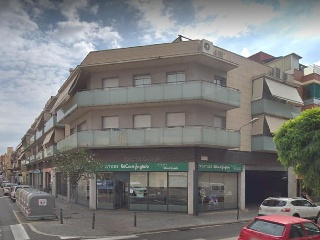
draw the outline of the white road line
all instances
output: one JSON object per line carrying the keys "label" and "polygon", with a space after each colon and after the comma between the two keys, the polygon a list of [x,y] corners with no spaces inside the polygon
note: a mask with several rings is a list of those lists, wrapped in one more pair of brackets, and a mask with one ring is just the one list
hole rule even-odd
{"label": "white road line", "polygon": [[22,224],[18,224],[14,225],[10,225],[11,230],[13,234],[15,240],[30,240],[30,239]]}
{"label": "white road line", "polygon": [[129,235],[127,236],[123,236],[111,237],[101,238],[87,239],[88,240],[116,240],[127,239],[136,238],[139,236],[135,235]]}

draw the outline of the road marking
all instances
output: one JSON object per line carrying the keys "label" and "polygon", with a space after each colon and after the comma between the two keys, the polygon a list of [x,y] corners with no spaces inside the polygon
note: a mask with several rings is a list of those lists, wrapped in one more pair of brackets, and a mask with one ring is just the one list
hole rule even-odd
{"label": "road marking", "polygon": [[101,238],[87,239],[88,240],[118,240],[125,239],[138,238],[138,236],[136,235],[127,235],[129,236],[125,236],[109,237]]}
{"label": "road marking", "polygon": [[15,217],[20,225],[21,223],[22,225],[22,223],[18,215],[17,216],[17,212],[20,212],[18,211],[13,211],[13,213],[15,216]]}
{"label": "road marking", "polygon": [[30,239],[27,233],[22,224],[18,224],[14,225],[10,225],[11,230],[15,240],[30,240]]}

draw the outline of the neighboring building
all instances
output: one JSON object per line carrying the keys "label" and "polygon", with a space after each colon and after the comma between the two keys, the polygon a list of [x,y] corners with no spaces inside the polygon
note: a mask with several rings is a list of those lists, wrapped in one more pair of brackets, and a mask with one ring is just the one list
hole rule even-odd
{"label": "neighboring building", "polygon": [[[76,201],[91,208],[115,209],[122,208],[133,210],[166,211],[180,211],[195,214],[199,211],[208,211],[235,208],[245,209],[246,204],[259,203],[266,197],[284,195],[295,196],[294,175],[279,163],[272,135],[283,122],[300,114],[303,103],[297,91],[298,84],[291,75],[278,68],[274,61],[282,61],[277,57],[268,63],[271,67],[262,62],[272,56],[263,55],[258,62],[243,57],[215,46],[207,40],[193,40],[137,47],[90,52],[80,65],[70,71],[70,75],[55,97],[50,98],[42,112],[22,139],[25,153],[25,162],[21,165],[26,166],[28,183],[36,187],[43,187],[48,190],[52,187],[52,193],[59,198],[69,199],[69,188],[66,180],[58,173],[53,172],[50,157],[56,151],[70,151],[82,147],[95,154],[105,161],[105,170],[97,174],[96,180],[84,180],[79,183]],[[297,55],[292,54],[290,58],[295,69]]]}
{"label": "neighboring building", "polygon": [[2,175],[3,178],[7,180],[11,181],[13,180],[12,177],[13,176],[12,171],[11,157],[14,152],[13,149],[13,147],[7,147],[7,152],[3,155],[1,155],[0,164]]}

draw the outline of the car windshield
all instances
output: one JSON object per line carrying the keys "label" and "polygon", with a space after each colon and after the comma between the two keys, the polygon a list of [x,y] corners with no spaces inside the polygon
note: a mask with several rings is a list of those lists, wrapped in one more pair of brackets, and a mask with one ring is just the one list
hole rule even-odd
{"label": "car windshield", "polygon": [[288,202],[276,199],[267,199],[263,201],[262,204],[263,206],[274,207],[282,207],[286,205],[287,203]]}
{"label": "car windshield", "polygon": [[254,220],[251,224],[246,227],[249,229],[254,230],[258,232],[263,233],[270,235],[277,236],[282,236],[284,231],[285,227],[284,225],[278,223],[265,221],[259,220]]}

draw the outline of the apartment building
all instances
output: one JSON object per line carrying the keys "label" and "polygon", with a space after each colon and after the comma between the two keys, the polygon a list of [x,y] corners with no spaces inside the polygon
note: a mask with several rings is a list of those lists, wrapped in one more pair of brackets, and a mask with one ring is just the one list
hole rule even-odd
{"label": "apartment building", "polygon": [[298,84],[290,73],[273,66],[269,66],[255,60],[249,59],[215,46],[207,40],[193,40],[136,47],[90,52],[76,68],[70,70],[70,75],[55,97],[51,97],[44,108],[22,140],[25,151],[22,165],[27,168],[26,177],[31,185],[49,190],[57,197],[70,199],[68,182],[59,172],[55,173],[50,158],[56,151],[71,151],[81,147],[98,156],[105,164],[104,170],[98,173],[94,179],[84,179],[79,183],[76,202],[94,209],[110,209],[125,208],[131,210],[185,212],[191,214],[208,211],[237,208],[245,209],[246,204],[259,203],[267,196],[295,196],[295,176],[290,170],[284,169],[277,160],[277,155],[272,135],[284,121],[295,117],[300,113],[303,102],[297,91]]}

